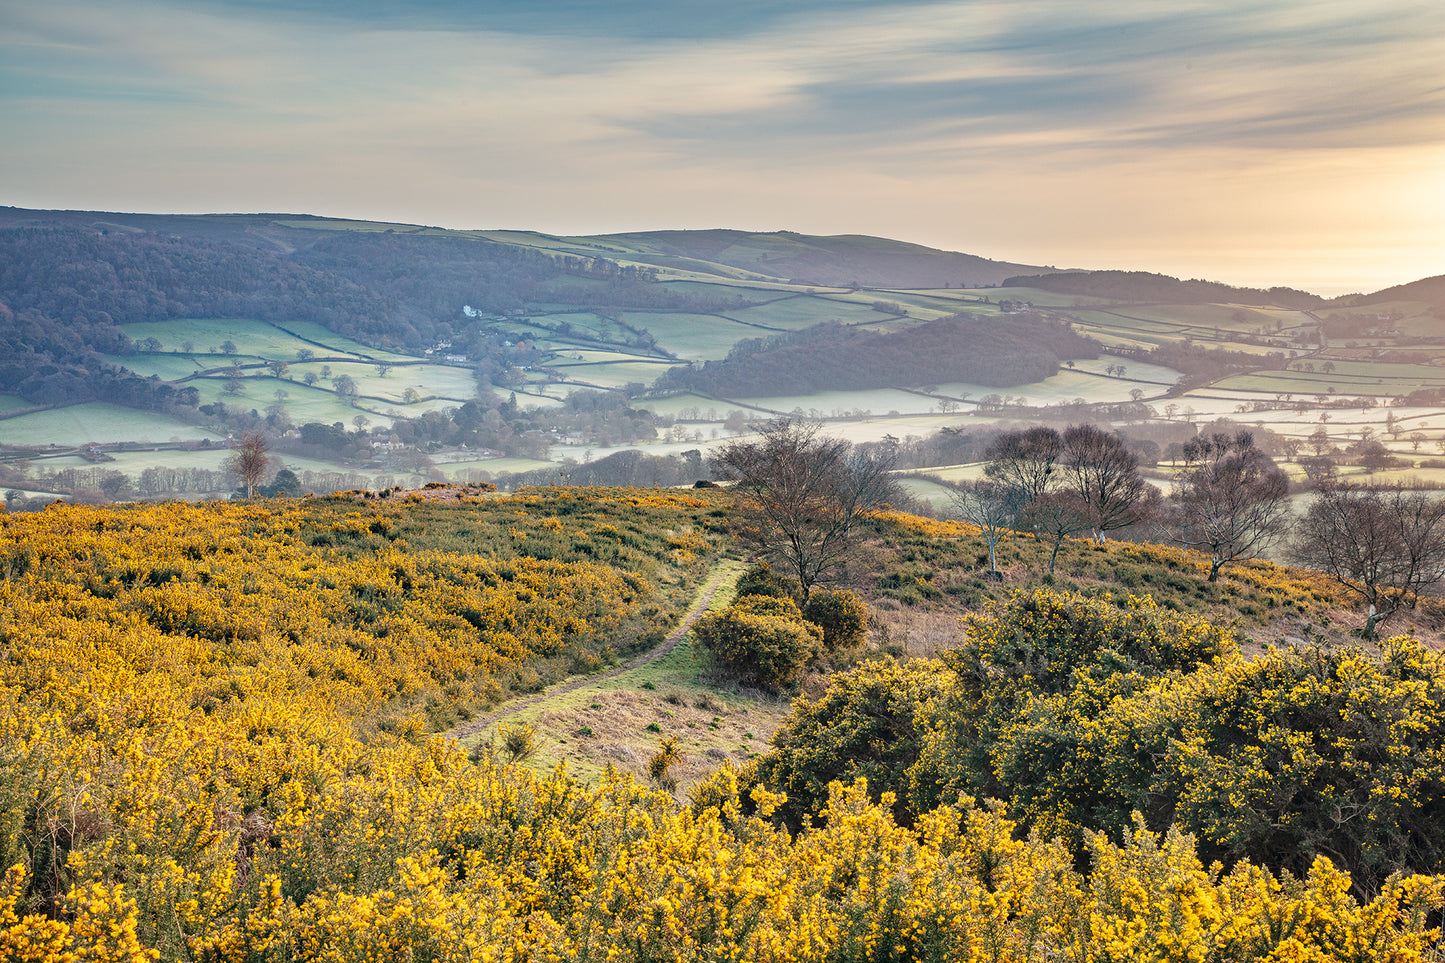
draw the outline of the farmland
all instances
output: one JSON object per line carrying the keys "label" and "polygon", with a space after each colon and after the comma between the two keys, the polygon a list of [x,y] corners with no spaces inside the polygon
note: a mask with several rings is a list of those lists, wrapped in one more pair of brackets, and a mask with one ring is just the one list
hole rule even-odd
{"label": "farmland", "polygon": [[[659,453],[706,447],[735,435],[745,420],[803,413],[853,441],[870,441],[1039,419],[1207,425],[1223,419],[1300,444],[1321,428],[1341,450],[1371,434],[1399,457],[1420,461],[1445,441],[1445,419],[1434,406],[1401,403],[1409,391],[1445,387],[1445,339],[1429,301],[1323,302],[1309,311],[1257,297],[1236,303],[1160,302],[1111,288],[1111,296],[1070,291],[1056,277],[1034,286],[908,288],[843,280],[838,270],[868,274],[859,258],[870,249],[904,276],[942,255],[875,239],[815,239],[730,232],[567,238],[520,232],[443,231],[369,222],[292,218],[253,227],[282,232],[297,243],[408,243],[407,238],[516,251],[518,257],[578,257],[586,269],[548,277],[507,310],[473,308],[461,299],[433,322],[434,338],[403,350],[392,338],[343,333],[302,314],[264,317],[181,317],[127,322],[116,327],[131,350],[100,355],[103,363],[174,392],[191,391],[190,407],[141,412],[115,401],[40,404],[0,392],[0,462],[55,456],[91,443],[116,448],[113,469],[132,474],[137,463],[122,444],[220,441],[257,422],[274,438],[305,424],[342,425],[361,440],[344,451],[293,450],[288,457],[311,471],[318,464],[357,478],[483,478],[632,444]],[[1104,347],[1100,357],[1071,360],[1048,378],[1001,388],[972,383],[882,384],[864,389],[734,395],[648,390],[669,368],[722,362],[741,344],[786,338],[825,321],[881,332],[906,332],[959,312],[989,319],[1004,329],[1023,316],[1070,326]],[[513,434],[527,441],[483,441],[455,451],[419,446],[404,429],[401,444],[426,456],[399,468],[391,435],[396,424],[441,416],[472,402],[495,408],[512,397],[516,407],[500,415],[506,426],[536,408]],[[575,392],[623,392],[633,425],[619,430],[575,427],[567,401]],[[386,443],[386,459],[360,459],[356,452]],[[792,279],[767,274],[770,263],[797,271]]]}

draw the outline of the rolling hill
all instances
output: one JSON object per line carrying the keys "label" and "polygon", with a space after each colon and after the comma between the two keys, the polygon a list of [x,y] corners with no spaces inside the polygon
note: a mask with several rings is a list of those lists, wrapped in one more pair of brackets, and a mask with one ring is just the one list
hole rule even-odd
{"label": "rolling hill", "polygon": [[[1225,417],[1266,429],[1283,444],[1304,444],[1328,418],[1331,447],[1347,447],[1362,431],[1385,432],[1397,457],[1445,442],[1445,426],[1406,396],[1445,389],[1439,278],[1332,301],[1284,288],[1258,290],[1128,271],[1053,271],[879,238],[733,231],[665,231],[573,237],[507,230],[460,230],[289,214],[169,215],[0,209],[0,481],[17,491],[70,494],[99,487],[150,494],[218,491],[226,437],[259,428],[314,486],[494,479],[594,460],[601,448],[641,445],[667,459],[705,450],[755,419],[799,413],[828,421],[856,442],[909,437],[1012,420],[1163,421],[1141,431],[1164,434]],[[1089,341],[1084,350],[1032,352],[1036,332],[1060,329]],[[192,473],[186,487],[154,488],[152,468]],[[1410,477],[1437,481],[1423,462]]]}
{"label": "rolling hill", "polygon": [[917,289],[955,287],[984,287],[1000,284],[1010,275],[1038,269],[963,253],[943,251],[900,241],[863,235],[813,236],[786,231],[763,233],[722,230],[701,231],[657,231],[598,236],[595,240],[622,242],[636,247],[642,258],[663,267],[692,262],[714,262],[802,284]]}

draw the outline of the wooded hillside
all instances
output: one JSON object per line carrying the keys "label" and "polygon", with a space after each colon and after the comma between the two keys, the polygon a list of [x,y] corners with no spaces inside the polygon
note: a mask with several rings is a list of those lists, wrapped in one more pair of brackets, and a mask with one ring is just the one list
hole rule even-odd
{"label": "wooded hillside", "polygon": [[802,394],[823,391],[964,382],[1003,387],[1039,381],[1056,373],[1062,360],[1097,357],[1098,345],[1077,335],[1064,325],[1023,318],[1003,320],[963,314],[928,322],[901,332],[884,332],[832,323],[769,339],[752,339],[738,344],[726,360],[707,362],[698,367],[672,369],[658,385],[664,388],[683,388],[723,397],[747,397]]}

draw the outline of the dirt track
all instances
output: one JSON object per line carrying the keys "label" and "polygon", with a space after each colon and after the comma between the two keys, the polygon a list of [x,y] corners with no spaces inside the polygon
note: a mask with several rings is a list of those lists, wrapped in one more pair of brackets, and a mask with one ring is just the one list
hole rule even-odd
{"label": "dirt track", "polygon": [[441,734],[445,738],[464,738],[483,730],[500,719],[549,699],[601,681],[613,678],[660,658],[672,650],[686,635],[696,620],[706,611],[712,599],[724,582],[727,567],[720,563],[711,572],[692,605],[674,629],[659,645],[633,658],[623,665],[602,674],[574,679],[539,693],[507,702],[503,707],[467,722]]}

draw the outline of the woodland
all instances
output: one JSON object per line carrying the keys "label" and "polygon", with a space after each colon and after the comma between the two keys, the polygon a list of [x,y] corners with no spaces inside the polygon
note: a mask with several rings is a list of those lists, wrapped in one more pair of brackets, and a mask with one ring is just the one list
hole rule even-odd
{"label": "woodland", "polygon": [[673,369],[658,382],[661,389],[686,389],[723,397],[808,394],[816,391],[963,382],[1004,387],[1039,381],[1057,372],[1063,360],[1098,357],[1098,346],[1061,325],[1037,320],[1017,319],[1004,329],[989,317],[960,315],[933,321],[898,333],[876,333],[831,323],[767,339],[748,339],[737,344],[726,359],[684,369]]}

